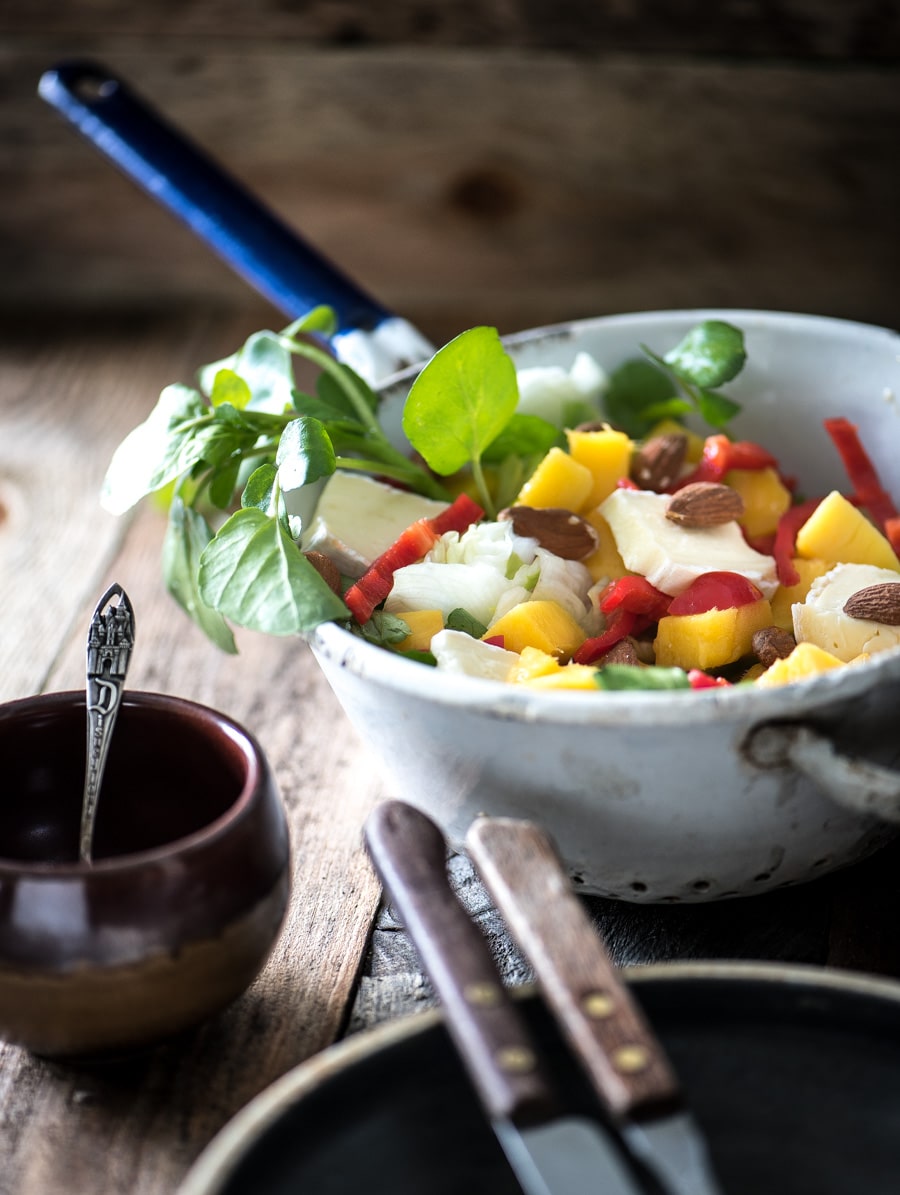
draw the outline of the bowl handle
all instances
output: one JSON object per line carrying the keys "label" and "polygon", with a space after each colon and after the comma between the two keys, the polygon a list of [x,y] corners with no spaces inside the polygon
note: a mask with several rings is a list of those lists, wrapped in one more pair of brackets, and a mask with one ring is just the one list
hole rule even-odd
{"label": "bowl handle", "polygon": [[836,804],[856,812],[869,814],[887,822],[900,824],[900,771],[840,753],[828,736],[803,723],[780,724],[770,723],[753,729],[742,747],[746,758],[757,767],[769,769],[791,767],[816,783]]}

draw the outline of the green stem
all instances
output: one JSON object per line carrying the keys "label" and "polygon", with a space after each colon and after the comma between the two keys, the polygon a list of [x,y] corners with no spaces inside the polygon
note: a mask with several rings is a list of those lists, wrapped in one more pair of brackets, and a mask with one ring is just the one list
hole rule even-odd
{"label": "green stem", "polygon": [[377,460],[370,460],[353,457],[336,456],[335,461],[336,468],[347,470],[378,474],[413,486],[425,496],[441,500],[448,500],[448,494],[441,486],[421,470],[407,462],[404,467]]}
{"label": "green stem", "polygon": [[365,424],[369,431],[383,438],[383,432],[361,390],[354,384],[352,373],[348,373],[336,359],[326,352],[304,342],[298,342],[285,337],[279,337],[280,343],[292,353],[310,360],[332,376],[349,398],[360,421]]}
{"label": "green stem", "polygon": [[496,515],[494,504],[483,471],[480,457],[476,456],[471,462],[471,466],[473,477],[476,483],[486,513],[490,519],[494,519]]}

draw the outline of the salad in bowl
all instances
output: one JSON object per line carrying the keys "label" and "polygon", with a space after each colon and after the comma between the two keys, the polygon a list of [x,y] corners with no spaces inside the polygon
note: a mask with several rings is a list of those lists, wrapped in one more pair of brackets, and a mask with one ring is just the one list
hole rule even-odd
{"label": "salad in bowl", "polygon": [[[588,320],[501,339],[492,328],[470,328],[421,366],[373,391],[316,340],[330,331],[329,311],[318,309],[282,333],[259,333],[230,358],[200,371],[198,386],[169,386],[149,419],[120,446],[105,482],[104,505],[122,512],[149,491],[171,490],[163,569],[172,594],[220,647],[233,651],[232,623],[279,635],[305,635],[351,719],[380,757],[400,794],[425,807],[458,840],[478,811],[537,817],[556,834],[574,876],[590,890],[637,900],[694,900],[756,891],[819,874],[874,849],[900,801],[894,748],[880,706],[897,700],[900,650],[900,520],[890,486],[896,487],[898,338],[890,332],[844,321],[762,312],[661,312]],[[299,391],[292,379],[296,355],[321,368],[314,394]]]}

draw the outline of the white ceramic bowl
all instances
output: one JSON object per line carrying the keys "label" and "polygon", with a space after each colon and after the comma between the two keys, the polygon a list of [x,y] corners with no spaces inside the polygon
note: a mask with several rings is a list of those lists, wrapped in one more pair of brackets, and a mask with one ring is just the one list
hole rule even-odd
{"label": "white ceramic bowl", "polygon": [[[395,795],[422,808],[439,822],[456,845],[478,813],[538,819],[555,835],[574,879],[585,891],[636,901],[696,901],[754,893],[808,879],[863,857],[885,841],[900,815],[899,651],[786,688],[666,693],[542,693],[485,680],[446,675],[378,649],[328,623],[311,639],[314,652],[347,715],[380,762]],[[770,447],[808,495],[849,487],[845,472],[821,422],[827,416],[845,416],[857,425],[886,486],[900,501],[900,336],[885,329],[819,317],[767,312],[719,310],[640,313],[582,321],[520,334],[506,340],[518,366],[570,365],[577,351],[586,350],[608,369],[637,354],[641,342],[663,353],[703,318],[725,319],[744,329],[748,366],[727,391],[744,404],[732,432]],[[387,410],[398,411],[414,373],[408,370],[382,387]]]}

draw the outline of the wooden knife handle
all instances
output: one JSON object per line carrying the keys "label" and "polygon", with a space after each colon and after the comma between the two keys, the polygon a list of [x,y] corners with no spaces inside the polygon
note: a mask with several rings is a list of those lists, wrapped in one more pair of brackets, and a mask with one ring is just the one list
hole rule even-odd
{"label": "wooden knife handle", "polygon": [[499,978],[486,940],[451,889],[447,875],[447,847],[441,831],[424,813],[400,801],[388,801],[377,806],[366,822],[365,835],[369,855],[402,920],[441,1001],[450,1033],[489,1115],[522,1125],[541,1122],[555,1112],[556,1102],[551,1083],[543,1071],[525,1021]]}
{"label": "wooden knife handle", "polygon": [[485,817],[474,822],[466,839],[467,850],[515,939],[533,966],[544,996],[607,1109],[613,1116],[634,1118],[680,1102],[678,1082],[661,1046],[616,970],[574,891],[551,838],[540,828],[526,821]]}

